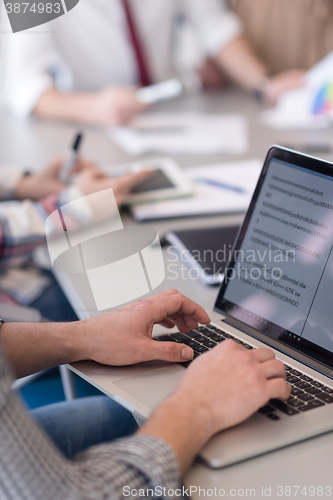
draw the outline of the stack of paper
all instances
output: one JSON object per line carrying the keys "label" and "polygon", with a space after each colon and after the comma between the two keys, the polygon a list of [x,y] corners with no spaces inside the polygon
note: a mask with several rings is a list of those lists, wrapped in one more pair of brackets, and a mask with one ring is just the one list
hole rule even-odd
{"label": "stack of paper", "polygon": [[303,129],[326,128],[332,125],[333,111],[333,52],[329,54],[304,75],[306,84],[303,88],[291,90],[284,93],[281,97],[277,105],[274,109],[263,112],[261,117],[263,124],[279,129],[292,129],[299,128]]}
{"label": "stack of paper", "polygon": [[247,151],[248,145],[247,123],[243,115],[233,114],[204,114],[193,112],[169,112],[167,113],[151,113],[141,115],[134,119],[130,127],[116,127],[109,130],[109,136],[127,153],[134,156],[155,152],[160,152],[172,154],[241,154]]}
{"label": "stack of paper", "polygon": [[247,210],[249,204],[259,176],[262,168],[262,162],[256,159],[239,162],[234,162],[190,168],[185,171],[194,184],[194,196],[190,198],[172,200],[143,204],[132,207],[132,212],[136,220],[146,220],[204,215],[243,212]]}

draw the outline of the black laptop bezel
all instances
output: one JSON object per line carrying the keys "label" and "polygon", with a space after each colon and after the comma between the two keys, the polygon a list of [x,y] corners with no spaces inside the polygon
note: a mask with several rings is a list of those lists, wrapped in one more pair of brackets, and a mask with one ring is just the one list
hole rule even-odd
{"label": "black laptop bezel", "polygon": [[[300,339],[291,332],[284,331],[282,334],[277,328],[276,338],[262,331],[259,330],[249,323],[252,321],[247,317],[248,324],[235,317],[231,313],[232,309],[236,310],[238,306],[230,303],[223,298],[227,285],[226,278],[222,283],[214,307],[214,311],[224,316],[224,321],[242,331],[293,358],[333,378],[333,357],[332,353],[304,339]],[[235,263],[234,255],[241,247],[247,230],[271,161],[275,159],[288,163],[294,164],[307,170],[314,171],[333,178],[333,163],[313,157],[278,146],[274,145],[268,151],[260,176],[245,218],[235,242],[231,259],[228,264],[226,270],[226,277],[230,277]]]}

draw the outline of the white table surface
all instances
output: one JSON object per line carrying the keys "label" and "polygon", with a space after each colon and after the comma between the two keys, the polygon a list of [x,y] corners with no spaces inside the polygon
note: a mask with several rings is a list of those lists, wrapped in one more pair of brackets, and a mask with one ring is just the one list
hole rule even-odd
{"label": "white table surface", "polygon": [[[237,498],[287,498],[289,491],[287,487],[291,487],[291,498],[304,498],[310,494],[301,494],[301,488],[296,494],[296,487],[324,486],[323,497],[332,496],[325,487],[333,487],[333,469],[331,460],[333,449],[333,432],[220,470],[212,470],[196,461],[184,479],[186,487],[193,486],[192,498],[197,499],[210,495],[207,490],[217,488],[216,495],[213,491],[213,497],[227,496]],[[127,162],[130,158],[109,140],[101,130],[86,126],[82,127],[75,124],[64,124],[36,119],[23,120],[15,118],[5,111],[0,111],[0,152],[1,163],[18,163],[39,168],[53,155],[58,154],[67,148],[77,130],[84,130],[85,136],[82,151],[83,155],[104,165],[117,164]],[[244,155],[235,157],[223,156],[200,157],[180,156],[175,158],[182,167],[258,157],[263,159],[268,148],[272,144],[292,145],[317,140],[325,140],[333,145],[332,131],[279,131],[262,127],[259,123],[258,117],[259,105],[244,93],[236,89],[229,89],[228,91],[189,96],[158,106],[160,110],[180,110],[193,109],[205,112],[239,112],[247,115],[249,126],[249,151]],[[167,270],[167,279],[156,291],[174,287],[198,302],[211,312],[217,293],[217,288],[210,288],[190,279],[185,280],[180,278],[173,280]],[[155,222],[151,225],[156,228],[161,237],[167,230],[236,224],[241,223],[242,215],[220,216],[173,220]],[[74,294],[68,297],[77,309],[80,317],[95,314],[87,296],[86,304],[78,304]],[[332,160],[332,155],[323,155],[325,159]],[[319,498],[320,491],[315,493],[314,498]],[[123,220],[130,221],[129,216],[125,215]]]}

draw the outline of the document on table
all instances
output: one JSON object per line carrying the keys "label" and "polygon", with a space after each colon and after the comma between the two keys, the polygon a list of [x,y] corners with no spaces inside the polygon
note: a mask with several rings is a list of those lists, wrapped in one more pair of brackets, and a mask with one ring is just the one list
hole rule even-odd
{"label": "document on table", "polygon": [[263,124],[279,129],[306,129],[327,128],[332,125],[333,115],[333,52],[331,52],[311,69],[305,74],[305,85],[303,88],[295,89],[285,92],[281,97],[276,107],[261,113],[261,119]]}
{"label": "document on table", "polygon": [[193,183],[194,187],[194,195],[190,198],[163,201],[159,202],[142,204],[132,207],[132,212],[136,220],[147,220],[182,217],[204,215],[228,213],[236,213],[246,211],[250,202],[262,168],[262,161],[257,159],[237,162],[232,162],[189,168],[185,171]]}
{"label": "document on table", "polygon": [[149,113],[138,116],[131,122],[131,126],[123,127],[115,127],[108,130],[108,134],[117,145],[130,155],[136,156],[154,152],[174,154],[242,154],[248,150],[248,141],[247,120],[240,114],[205,114],[194,112],[169,112],[167,113]]}

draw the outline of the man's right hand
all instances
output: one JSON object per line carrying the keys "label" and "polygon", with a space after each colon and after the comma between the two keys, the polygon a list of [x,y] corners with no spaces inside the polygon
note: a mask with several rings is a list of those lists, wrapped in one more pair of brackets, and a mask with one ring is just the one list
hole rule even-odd
{"label": "man's right hand", "polygon": [[271,399],[276,398],[286,400],[290,394],[290,387],[287,383],[284,365],[281,361],[275,359],[273,351],[269,349],[248,350],[231,340],[225,340],[210,351],[199,357],[190,365],[173,394],[165,400],[140,430],[139,433],[152,435],[164,439],[173,449],[177,455],[182,472],[184,473],[200,450],[214,434],[236,425],[248,418]]}
{"label": "man's right hand", "polygon": [[182,399],[191,400],[195,407],[201,407],[207,409],[209,423],[207,427],[207,435],[208,439],[216,433],[236,425],[246,419],[273,398],[287,399],[290,394],[290,387],[286,382],[286,374],[284,364],[275,358],[274,352],[269,349],[258,349],[248,350],[231,340],[226,340],[191,364],[181,381],[173,397]]}

